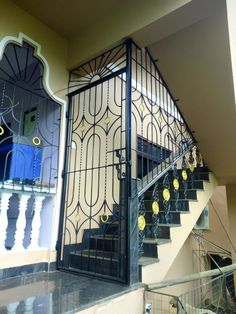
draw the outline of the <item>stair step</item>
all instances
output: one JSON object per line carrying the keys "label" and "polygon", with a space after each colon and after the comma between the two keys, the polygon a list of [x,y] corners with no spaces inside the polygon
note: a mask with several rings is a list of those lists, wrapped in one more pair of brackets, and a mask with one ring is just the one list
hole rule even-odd
{"label": "stair step", "polygon": [[165,226],[174,227],[181,227],[181,224],[177,224],[171,223],[167,224],[169,223],[159,223],[158,226],[161,227]]}
{"label": "stair step", "polygon": [[145,231],[145,238],[153,238],[170,239],[170,226],[168,225],[158,226],[158,234],[156,235],[154,234],[155,228],[156,227],[152,224],[146,224]]}
{"label": "stair step", "polygon": [[148,257],[142,256],[141,259],[140,257],[138,262],[140,266],[145,266],[153,264],[159,262],[159,259],[157,258]]}
{"label": "stair step", "polygon": [[[164,211],[160,211],[158,215],[159,221],[159,223],[166,223],[168,220],[170,223],[179,224],[180,224],[180,213],[176,211],[169,212],[167,216]],[[145,214],[146,223],[152,223],[153,221],[153,212],[151,211],[146,211]]]}
{"label": "stair step", "polygon": [[97,250],[93,250],[90,249],[86,250],[80,250],[73,252],[70,253],[70,255],[74,255],[83,257],[87,257],[92,258],[104,260],[110,260],[117,261],[118,257],[118,253],[114,252],[105,251]]}
{"label": "stair step", "polygon": [[117,252],[118,250],[118,236],[116,235],[105,235],[107,236],[99,235],[95,235],[97,236],[92,236],[90,237],[89,246],[90,250],[99,250],[113,252]]}
{"label": "stair step", "polygon": [[[187,200],[178,200],[177,207],[176,204],[176,200],[171,200],[169,201],[170,207],[170,211],[176,211],[177,208],[177,211],[189,211],[189,201]],[[145,200],[145,210],[148,211],[152,211],[152,206],[153,200]],[[164,202],[159,202],[159,207],[160,211],[165,211],[165,209],[163,203]],[[190,201],[194,201],[196,200],[192,200]]]}
{"label": "stair step", "polygon": [[101,257],[94,255],[89,255],[87,251],[87,255],[81,255],[81,251],[76,251],[78,252],[72,252],[70,255],[70,261],[69,266],[73,271],[73,269],[78,270],[84,272],[91,272],[96,273],[102,275],[115,277],[119,276],[123,271],[124,273],[123,265],[125,265],[125,261],[124,257],[119,263],[117,258],[113,258],[113,259],[106,257]]}
{"label": "stair step", "polygon": [[[193,181],[198,180],[202,180],[209,181],[209,173],[207,172],[195,172],[191,173],[188,173],[188,181],[195,180]],[[169,173],[169,177],[168,175],[169,181],[173,181],[175,178],[172,173]],[[182,169],[179,173],[179,180],[182,181],[182,174],[181,176],[182,171]],[[162,177],[162,182],[164,178],[165,177]],[[161,182],[161,179],[160,180]]]}
{"label": "stair step", "polygon": [[143,243],[153,244],[160,245],[168,243],[169,243],[172,241],[169,239],[153,238],[145,238],[143,241]]}
{"label": "stair step", "polygon": [[[203,190],[204,188],[204,180],[197,180],[191,181],[193,180],[187,180],[186,183],[187,184],[186,188],[190,190],[193,189],[199,190]],[[163,190],[164,186],[162,181],[158,181],[158,186],[159,190]],[[181,179],[179,179],[179,188],[184,190],[185,188]],[[170,181],[170,186],[172,190],[173,188],[173,180],[168,180]],[[147,191],[152,191],[154,187],[153,186]]]}
{"label": "stair step", "polygon": [[[180,189],[177,191],[170,189],[170,198],[175,200],[178,197],[179,200],[183,200],[187,199],[191,200],[189,199],[197,200],[197,193],[196,189],[187,189],[186,191],[182,189]],[[152,200],[153,198],[152,191],[147,191],[144,195],[144,199],[147,200]],[[160,190],[158,194],[160,200],[163,200],[163,190]]]}

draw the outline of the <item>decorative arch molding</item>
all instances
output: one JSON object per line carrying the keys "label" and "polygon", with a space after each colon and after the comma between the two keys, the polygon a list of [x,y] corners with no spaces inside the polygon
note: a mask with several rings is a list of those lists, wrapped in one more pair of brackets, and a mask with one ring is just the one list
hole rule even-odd
{"label": "decorative arch molding", "polygon": [[0,60],[2,60],[3,55],[7,45],[11,43],[14,43],[22,47],[24,43],[25,42],[32,46],[34,49],[34,54],[37,59],[42,63],[44,69],[43,74],[43,78],[42,82],[46,92],[47,92],[50,97],[61,105],[64,106],[68,103],[63,99],[57,96],[53,91],[50,86],[49,80],[50,74],[50,68],[48,63],[45,57],[42,55],[41,50],[41,45],[28,36],[23,33],[19,32],[19,36],[18,37],[12,36],[7,36],[3,37],[0,41]]}

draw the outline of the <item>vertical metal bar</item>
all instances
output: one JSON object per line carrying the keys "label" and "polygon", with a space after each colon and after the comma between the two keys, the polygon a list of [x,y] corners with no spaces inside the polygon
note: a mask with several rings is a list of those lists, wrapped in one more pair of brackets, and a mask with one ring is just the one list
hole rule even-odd
{"label": "vertical metal bar", "polygon": [[125,203],[126,207],[126,218],[127,238],[126,242],[127,248],[127,283],[132,284],[138,281],[138,264],[137,227],[137,213],[138,209],[137,203],[138,197],[131,194],[137,194],[132,192],[132,178],[131,147],[132,143],[131,138],[131,132],[132,110],[132,41],[128,40],[126,44],[127,67],[126,72],[126,132],[126,199]]}
{"label": "vertical metal bar", "polygon": [[132,41],[128,40],[126,44],[126,56],[127,60],[126,79],[126,118],[125,122],[126,132],[126,203],[125,201],[126,209],[126,219],[127,219],[126,223],[127,241],[126,245],[127,255],[126,253],[127,259],[127,283],[129,284],[131,283],[130,272],[131,267],[130,254],[130,214],[131,184],[131,154],[131,129],[132,107],[132,92],[131,88],[132,80]]}
{"label": "vertical metal bar", "polygon": [[66,199],[67,179],[67,171],[68,167],[69,157],[70,154],[68,154],[69,145],[71,138],[71,130],[72,122],[71,124],[72,102],[72,97],[69,97],[68,110],[66,114],[67,119],[66,124],[66,145],[64,161],[63,174],[62,172],[63,182],[62,186],[61,203],[60,213],[59,226],[58,236],[57,247],[58,252],[57,257],[57,267],[59,268],[62,266],[61,263],[62,246],[63,236],[63,225],[66,205],[65,204]]}

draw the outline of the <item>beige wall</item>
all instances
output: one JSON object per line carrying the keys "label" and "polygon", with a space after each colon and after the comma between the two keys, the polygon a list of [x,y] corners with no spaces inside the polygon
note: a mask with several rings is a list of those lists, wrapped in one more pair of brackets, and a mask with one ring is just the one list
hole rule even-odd
{"label": "beige wall", "polygon": [[236,13],[236,2],[233,0],[226,0],[227,10],[228,27],[229,35],[230,47],[231,59],[233,76],[234,90],[235,98],[236,96],[236,35],[235,37],[236,31],[236,17],[235,19]]}
{"label": "beige wall", "polygon": [[96,54],[100,51],[129,36],[134,32],[166,15],[189,2],[191,0],[151,0],[145,3],[140,0],[131,0],[125,2],[125,6],[118,2],[114,12],[108,13],[105,18],[96,20],[89,20],[85,27],[78,29],[76,36],[70,40],[70,44],[68,64],[70,68],[74,66],[83,60],[87,59]]}
{"label": "beige wall", "polygon": [[228,185],[226,186],[227,202],[228,206],[229,222],[229,233],[234,245],[234,248],[231,248],[232,256],[235,261],[236,259],[236,249],[235,251],[236,245],[236,184],[232,184],[234,185]]}
{"label": "beige wall", "polygon": [[[220,246],[226,250],[231,251],[231,246],[228,238],[227,233],[229,233],[229,226],[228,211],[226,193],[226,186],[217,186],[217,187],[208,204],[209,212],[209,230],[204,233],[204,237],[214,243]],[[219,250],[211,245],[207,245],[207,242],[205,247],[214,252]]]}
{"label": "beige wall", "polygon": [[[190,234],[174,261],[167,274],[164,280],[170,280],[180,278],[194,273],[199,271],[199,262],[196,255],[196,252],[198,248],[198,244],[192,235]],[[171,287],[160,289],[157,291],[177,296],[188,291],[192,290],[199,282],[191,282],[189,283],[183,284]]]}
{"label": "beige wall", "polygon": [[[66,65],[67,59],[68,46],[67,41],[36,19],[8,0],[1,0],[0,23],[0,40],[6,36],[11,36],[18,37],[20,32],[25,34],[36,42],[41,46],[41,52],[47,61],[50,67],[50,83],[51,89],[55,92],[67,86],[68,78],[68,74]],[[57,95],[65,97],[66,91],[62,93],[57,93]]]}
{"label": "beige wall", "polygon": [[117,297],[111,300],[103,302],[102,304],[98,304],[88,309],[78,312],[81,314],[111,314],[109,313],[118,314],[143,314],[144,312],[144,290],[145,289],[141,288],[136,290]]}

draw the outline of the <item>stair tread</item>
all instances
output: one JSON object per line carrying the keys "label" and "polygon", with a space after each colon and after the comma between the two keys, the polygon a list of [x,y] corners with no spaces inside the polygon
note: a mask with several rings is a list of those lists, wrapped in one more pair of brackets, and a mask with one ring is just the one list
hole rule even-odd
{"label": "stair tread", "polygon": [[[184,202],[192,201],[196,201],[196,202],[199,200],[189,199],[178,199],[178,201],[186,201]],[[169,202],[176,202],[176,200],[174,199],[170,199]],[[152,202],[155,200],[143,200],[146,202]]]}
{"label": "stair tread", "polygon": [[160,261],[158,258],[148,257],[142,256],[141,258],[140,256],[138,263],[140,264],[138,265],[145,266],[156,263]]}
{"label": "stair tread", "polygon": [[143,241],[143,243],[154,244],[160,245],[164,244],[172,242],[171,241],[171,239],[157,238],[145,238]]}
{"label": "stair tread", "polygon": [[[78,251],[70,252],[71,255],[75,255],[83,257],[96,258],[96,259],[107,260],[118,261],[117,257],[118,255],[118,253],[106,251],[94,250],[76,250]],[[101,253],[104,255],[102,256],[100,256],[96,254]]]}
{"label": "stair tread", "polygon": [[[183,225],[180,224],[173,224],[169,223],[171,224],[163,223],[158,223],[158,226],[163,227],[161,226],[168,227],[179,227]],[[147,223],[146,226],[153,226],[153,223]]]}
{"label": "stair tread", "polygon": [[93,239],[99,239],[104,240],[102,239],[107,240],[118,240],[119,236],[118,238],[118,235],[106,234],[104,235],[91,235],[90,238]]}
{"label": "stair tread", "polygon": [[[186,213],[190,213],[189,209],[188,211],[174,210],[175,211],[171,210],[168,212],[172,214],[178,213],[182,214],[181,213],[185,214]],[[150,212],[153,213],[152,209],[148,210],[150,209],[145,209],[145,212],[148,213]],[[165,210],[161,210],[160,208],[159,213],[165,213]]]}

